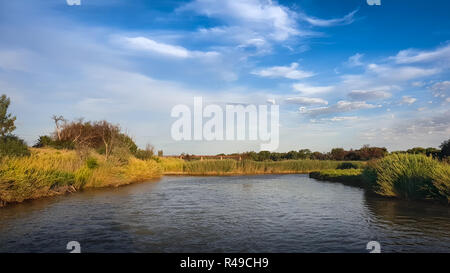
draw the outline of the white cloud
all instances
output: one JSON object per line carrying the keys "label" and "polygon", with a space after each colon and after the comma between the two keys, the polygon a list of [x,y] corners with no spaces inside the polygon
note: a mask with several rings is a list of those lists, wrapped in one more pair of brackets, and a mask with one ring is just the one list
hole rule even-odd
{"label": "white cloud", "polygon": [[328,105],[328,101],[325,100],[320,98],[316,98],[300,97],[294,97],[292,98],[288,98],[285,100],[288,104],[289,103],[308,106],[313,105]]}
{"label": "white cloud", "polygon": [[361,58],[365,55],[363,54],[357,53],[354,55],[349,57],[348,62],[347,60],[347,65],[352,66],[350,67],[359,66],[365,65],[361,62]]}
{"label": "white cloud", "polygon": [[417,78],[433,75],[439,73],[441,69],[435,68],[423,68],[408,66],[398,67],[394,67],[389,65],[385,65],[370,64],[368,67],[368,71],[375,73],[376,75],[385,80],[392,81],[405,81]]}
{"label": "white cloud", "polygon": [[391,97],[393,95],[390,93],[385,91],[375,90],[370,91],[362,90],[354,90],[347,95],[353,100],[361,101],[370,100],[386,99]]}
{"label": "white cloud", "polygon": [[403,96],[401,102],[405,104],[412,104],[417,101],[417,99],[410,96]]}
{"label": "white cloud", "polygon": [[341,18],[329,19],[321,19],[313,17],[308,16],[304,14],[300,14],[300,18],[314,26],[326,27],[340,25],[344,25],[351,24],[354,20],[354,16],[358,11],[359,10],[355,10]]}
{"label": "white cloud", "polygon": [[442,61],[446,61],[450,60],[450,45],[446,45],[446,46],[438,48],[434,50],[427,51],[423,51],[412,49],[403,50],[399,52],[396,56],[390,58],[396,61],[396,63],[401,64],[407,64],[423,62]]}
{"label": "white cloud", "polygon": [[327,119],[326,118],[322,118],[321,120],[328,121],[338,122],[345,121],[352,121],[357,120],[360,118],[356,116],[341,116],[339,117],[335,117]]}
{"label": "white cloud", "polygon": [[293,88],[303,94],[313,94],[324,93],[332,91],[334,88],[334,86],[313,86],[301,83],[295,83],[297,84],[293,84]]}
{"label": "white cloud", "polygon": [[178,9],[178,11],[184,11],[189,10],[210,17],[215,17],[227,22],[230,25],[239,25],[248,29],[252,29],[253,32],[265,33],[274,40],[282,41],[287,39],[291,36],[300,35],[301,31],[297,27],[295,19],[295,13],[291,11],[287,8],[275,2],[270,1],[250,0],[240,0],[242,1],[230,0],[213,1],[207,0],[195,0]]}
{"label": "white cloud", "polygon": [[198,51],[191,51],[183,47],[179,46],[162,43],[153,40],[148,38],[142,37],[134,37],[132,38],[128,37],[123,37],[122,40],[125,46],[133,49],[151,52],[168,56],[179,58],[202,57],[209,57],[218,56],[220,53],[213,51],[204,52]]}
{"label": "white cloud", "polygon": [[256,71],[253,71],[252,74],[257,75],[263,77],[269,77],[273,78],[278,77],[282,77],[290,79],[301,79],[310,77],[314,76],[314,73],[297,69],[298,67],[298,63],[293,62],[290,66],[276,66]]}
{"label": "white cloud", "polygon": [[434,97],[436,97],[444,99],[448,102],[450,98],[450,81],[442,81],[434,84],[429,88],[431,91]]}
{"label": "white cloud", "polygon": [[327,107],[323,107],[311,109],[310,109],[304,112],[313,117],[324,115],[339,113],[354,111],[359,110],[376,108],[378,106],[371,104],[369,104],[363,101],[354,102],[346,101],[338,101],[337,104],[332,105]]}

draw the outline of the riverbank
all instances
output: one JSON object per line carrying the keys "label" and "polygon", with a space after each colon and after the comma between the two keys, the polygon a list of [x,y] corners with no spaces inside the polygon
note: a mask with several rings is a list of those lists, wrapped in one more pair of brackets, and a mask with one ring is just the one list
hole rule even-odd
{"label": "riverbank", "polygon": [[393,154],[380,159],[369,162],[364,169],[324,170],[310,173],[310,177],[318,180],[335,182],[339,182],[344,184],[366,188],[368,192],[384,197],[408,200],[428,201],[440,203],[446,205],[450,205],[450,164],[423,155],[415,154]]}
{"label": "riverbank", "polygon": [[28,200],[74,192],[88,188],[115,187],[162,176],[162,167],[154,160],[140,160],[132,156],[125,158],[119,158],[113,157],[107,160],[102,155],[92,152],[84,158],[71,150],[59,150],[47,148],[41,148],[37,149],[31,148],[31,155],[27,157],[6,157],[1,159],[0,172],[0,206],[12,203],[17,203]]}
{"label": "riverbank", "polygon": [[314,172],[309,173],[309,177],[312,178],[323,181],[337,182],[348,185],[359,187],[365,187],[362,175],[364,169],[337,169],[335,170],[326,170]]}
{"label": "riverbank", "polygon": [[18,203],[27,200],[69,193],[91,188],[115,187],[148,180],[166,175],[205,176],[226,176],[249,175],[282,174],[308,174],[312,178],[324,181],[337,182],[353,186],[364,187],[370,192],[380,196],[411,200],[435,201],[446,204],[450,204],[450,165],[422,155],[393,155],[371,162],[348,162],[325,160],[308,160],[260,161],[243,160],[239,161],[230,159],[220,160],[208,160],[186,161],[181,159],[157,157],[146,160],[138,159],[130,155],[119,157],[112,156],[107,161],[103,155],[92,152],[82,157],[73,150],[59,150],[47,148],[33,148],[29,157],[7,157],[0,160],[0,206],[12,203]]}
{"label": "riverbank", "polygon": [[[229,159],[221,160],[186,161],[181,159],[173,158],[154,157],[154,159],[142,160],[130,155],[119,157],[113,156],[106,160],[104,156],[92,151],[86,155],[82,156],[73,150],[60,150],[49,148],[30,148],[31,155],[26,157],[6,157],[1,159],[0,174],[0,206],[12,203],[17,203],[28,200],[64,194],[91,188],[114,187],[147,180],[165,175],[214,176],[221,176],[267,174],[305,174],[322,170],[335,169],[343,162],[327,160],[301,160],[269,161],[259,162],[247,160],[238,161]],[[360,166],[365,165],[361,161],[351,163]]]}
{"label": "riverbank", "polygon": [[[264,161],[241,160],[241,161],[228,159],[222,160],[185,161],[180,159],[172,158],[161,158],[160,160],[165,175],[187,175],[210,176],[233,175],[277,174],[306,174],[323,170],[336,169],[344,163],[343,161],[321,160],[311,160],[307,159],[303,160]],[[346,163],[350,163],[360,168],[364,167],[366,162],[345,162]]]}

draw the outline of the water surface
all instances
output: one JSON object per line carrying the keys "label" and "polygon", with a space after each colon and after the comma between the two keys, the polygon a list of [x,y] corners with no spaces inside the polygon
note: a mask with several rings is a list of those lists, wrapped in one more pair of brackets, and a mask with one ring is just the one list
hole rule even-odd
{"label": "water surface", "polygon": [[66,245],[68,241],[79,241],[83,252],[366,252],[366,243],[373,240],[380,242],[383,252],[450,252],[450,208],[431,204],[382,199],[366,195],[363,189],[348,186],[337,183],[322,182],[311,179],[306,175],[267,175],[262,176],[206,177],[164,177],[160,180],[136,184],[119,188],[86,191],[69,195],[32,201],[0,209],[0,252],[67,252]]}

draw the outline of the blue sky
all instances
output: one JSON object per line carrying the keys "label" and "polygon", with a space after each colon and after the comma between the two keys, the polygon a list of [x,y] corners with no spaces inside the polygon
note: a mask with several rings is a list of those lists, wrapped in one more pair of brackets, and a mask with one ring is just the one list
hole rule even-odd
{"label": "blue sky", "polygon": [[130,1],[120,0],[81,0],[81,6],[68,6],[65,0],[31,1],[20,0],[10,1],[0,0],[0,93],[5,93],[13,99],[11,109],[17,117],[17,134],[33,144],[39,135],[51,133],[53,129],[50,117],[54,114],[63,115],[69,119],[83,117],[88,120],[106,119],[119,124],[143,147],[149,142],[167,154],[188,153],[207,154],[239,152],[259,149],[259,142],[249,141],[225,142],[174,142],[170,136],[170,127],[174,120],[170,115],[171,108],[180,103],[192,105],[194,96],[202,96],[206,103],[239,103],[264,104],[273,98],[280,106],[280,151],[297,150],[303,148],[327,152],[331,147],[358,148],[365,144],[384,146],[391,150],[405,149],[415,146],[437,146],[450,136],[450,21],[448,17],[449,1],[407,1],[381,0],[381,6],[368,6],[365,0],[334,1],[330,0],[277,1],[255,0]]}

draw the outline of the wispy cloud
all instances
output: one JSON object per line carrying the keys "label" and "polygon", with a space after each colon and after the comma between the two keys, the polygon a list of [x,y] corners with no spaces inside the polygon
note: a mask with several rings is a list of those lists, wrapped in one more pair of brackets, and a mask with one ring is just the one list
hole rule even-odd
{"label": "wispy cloud", "polygon": [[409,49],[400,51],[395,57],[391,57],[396,63],[401,64],[422,63],[426,62],[439,61],[450,61],[450,44],[447,45],[434,50],[424,51],[413,49]]}
{"label": "wispy cloud", "polygon": [[191,51],[185,48],[180,46],[163,43],[155,41],[151,39],[143,37],[125,37],[119,40],[123,41],[123,45],[129,48],[163,55],[178,58],[204,57],[212,57],[220,55],[218,52],[212,51],[205,52],[199,51]]}
{"label": "wispy cloud", "polygon": [[325,100],[320,98],[316,98],[300,97],[291,97],[293,98],[288,98],[284,100],[288,103],[301,105],[305,106],[318,105],[328,105],[328,101]]}
{"label": "wispy cloud", "polygon": [[302,83],[295,83],[297,84],[293,84],[293,88],[303,94],[308,95],[324,93],[332,91],[334,88],[334,86],[314,86]]}
{"label": "wispy cloud", "polygon": [[304,113],[308,114],[309,116],[314,117],[325,115],[328,115],[338,113],[348,112],[366,109],[370,109],[378,107],[377,105],[369,104],[363,101],[354,102],[348,101],[339,101],[335,104],[327,107],[323,107],[306,110]]}
{"label": "wispy cloud", "polygon": [[431,91],[434,97],[436,97],[445,100],[446,102],[450,102],[450,81],[442,81],[434,84],[430,87],[429,88]]}
{"label": "wispy cloud", "polygon": [[402,98],[401,103],[404,104],[409,104],[409,105],[414,103],[418,100],[417,99],[410,96],[402,96]]}
{"label": "wispy cloud", "polygon": [[354,20],[354,16],[358,11],[358,9],[353,11],[341,18],[327,19],[321,19],[313,17],[308,16],[305,14],[300,14],[300,19],[301,19],[305,21],[314,26],[325,27],[327,27],[339,25],[345,25],[353,23],[355,19]]}
{"label": "wispy cloud", "polygon": [[376,90],[369,91],[365,90],[353,90],[355,91],[351,91],[348,95],[352,100],[360,101],[375,100],[382,99],[386,99],[392,97],[392,94],[388,92],[384,91]]}
{"label": "wispy cloud", "polygon": [[296,68],[298,68],[298,63],[293,62],[290,66],[276,66],[264,69],[253,71],[252,74],[257,75],[263,77],[269,77],[274,78],[281,77],[289,79],[301,79],[311,77],[315,75],[313,72],[304,71]]}
{"label": "wispy cloud", "polygon": [[361,59],[364,55],[365,54],[356,53],[356,54],[349,57],[347,62],[345,63],[349,66],[352,67],[359,66],[363,66],[364,64],[361,60]]}

